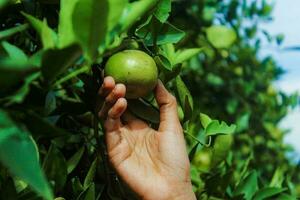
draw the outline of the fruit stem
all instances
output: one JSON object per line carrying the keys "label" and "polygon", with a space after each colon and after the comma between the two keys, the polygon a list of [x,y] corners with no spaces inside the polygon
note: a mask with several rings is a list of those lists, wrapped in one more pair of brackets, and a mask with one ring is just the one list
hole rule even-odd
{"label": "fruit stem", "polygon": [[55,82],[54,87],[55,87],[75,77],[82,73],[84,73],[88,71],[89,71],[90,67],[86,65],[87,66],[84,66],[72,72],[66,76],[62,78]]}

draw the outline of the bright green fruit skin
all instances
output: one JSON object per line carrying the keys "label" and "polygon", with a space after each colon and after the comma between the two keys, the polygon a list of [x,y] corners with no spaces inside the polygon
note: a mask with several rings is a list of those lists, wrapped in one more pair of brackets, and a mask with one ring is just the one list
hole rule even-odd
{"label": "bright green fruit skin", "polygon": [[134,99],[147,96],[155,87],[157,83],[158,77],[158,73],[156,64],[152,57],[142,51],[138,50],[125,50],[115,54],[109,58],[105,66],[104,72],[105,76],[112,76],[116,83],[123,83],[126,87],[126,98]]}

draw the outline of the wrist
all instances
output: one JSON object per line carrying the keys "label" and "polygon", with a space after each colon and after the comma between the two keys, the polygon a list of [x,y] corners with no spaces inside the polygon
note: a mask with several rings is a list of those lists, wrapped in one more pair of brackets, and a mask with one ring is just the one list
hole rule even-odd
{"label": "wrist", "polygon": [[194,192],[193,191],[191,182],[186,184],[179,187],[178,186],[175,192],[174,192],[172,196],[173,196],[172,200],[196,200],[196,197]]}

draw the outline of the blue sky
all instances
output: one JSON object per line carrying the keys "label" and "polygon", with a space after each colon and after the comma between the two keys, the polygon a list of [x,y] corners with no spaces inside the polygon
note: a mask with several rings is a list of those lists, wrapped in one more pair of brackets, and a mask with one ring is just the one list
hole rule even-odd
{"label": "blue sky", "polygon": [[[283,33],[285,35],[285,39],[281,48],[293,46],[300,46],[300,14],[299,10],[300,6],[300,0],[279,0],[271,2],[275,2],[275,8],[273,14],[274,21],[266,24],[262,24],[261,27],[266,30],[273,34]],[[287,72],[281,78],[280,80],[275,83],[277,87],[286,92],[291,93],[297,91],[300,93],[300,51],[287,51],[281,50],[277,47],[267,46],[262,51],[262,55],[272,55],[275,59],[282,67]],[[291,131],[285,138],[286,143],[292,144],[297,152],[297,157],[300,158],[300,107],[298,106],[294,111],[290,111],[289,115],[281,122],[281,127],[290,129]]]}

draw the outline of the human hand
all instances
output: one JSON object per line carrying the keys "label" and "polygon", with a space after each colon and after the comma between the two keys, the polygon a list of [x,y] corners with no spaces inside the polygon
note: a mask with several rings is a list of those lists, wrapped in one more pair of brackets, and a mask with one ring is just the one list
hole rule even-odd
{"label": "human hand", "polygon": [[150,200],[172,200],[174,199],[191,200],[196,198],[193,192],[190,177],[190,165],[184,139],[182,128],[178,118],[176,99],[166,89],[160,81],[157,85],[155,92],[156,99],[160,109],[160,122],[158,130],[153,129],[145,122],[133,116],[126,110],[127,106],[127,102],[125,98],[126,89],[123,84],[115,84],[113,77],[106,77],[98,94],[105,98],[104,104],[98,114],[100,118],[105,119],[105,134],[109,159],[118,174],[122,179],[141,199]]}

